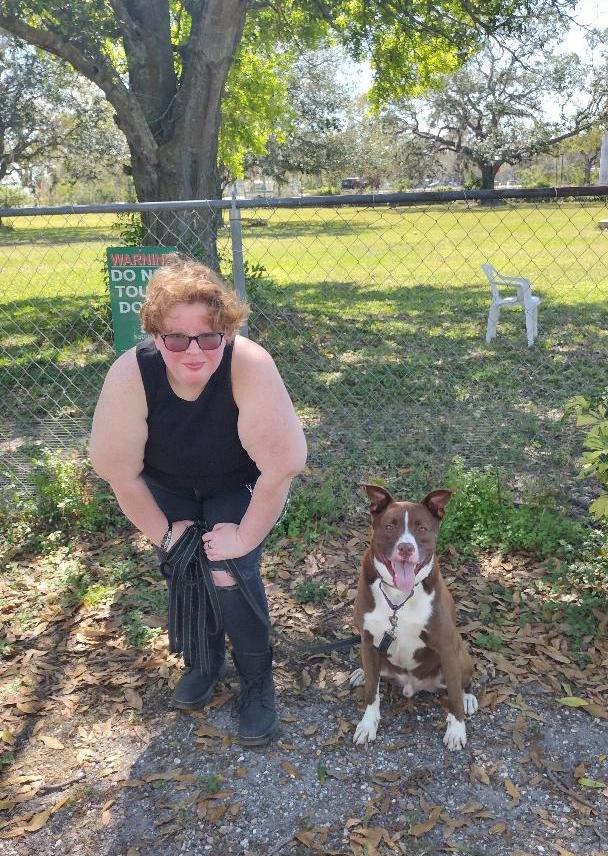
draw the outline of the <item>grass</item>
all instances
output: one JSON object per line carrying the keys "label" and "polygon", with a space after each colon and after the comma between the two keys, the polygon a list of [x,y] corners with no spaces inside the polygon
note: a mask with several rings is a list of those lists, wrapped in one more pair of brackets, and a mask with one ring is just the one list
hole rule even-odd
{"label": "grass", "polygon": [[[431,207],[244,212],[244,254],[250,268],[266,274],[250,282],[251,335],[268,348],[275,357],[306,427],[311,447],[311,462],[328,486],[318,509],[319,527],[325,526],[328,506],[343,507],[360,481],[383,479],[398,492],[420,493],[438,485],[457,454],[470,466],[499,465],[519,493],[544,484],[560,490],[572,481],[579,440],[563,417],[566,400],[582,391],[591,396],[602,386],[608,348],[608,276],[604,262],[606,234],[598,232],[596,222],[605,216],[605,205],[563,202],[482,207],[459,204]],[[103,374],[113,358],[103,270],[104,247],[117,241],[113,215],[81,215],[77,222],[67,217],[15,218],[0,238],[0,261],[7,276],[0,290],[0,389],[5,399],[6,436],[14,443],[0,463],[16,479],[29,467],[19,439],[44,436],[47,443],[61,445],[85,437]],[[489,291],[479,267],[487,259],[506,271],[529,275],[542,299],[538,346],[527,350],[522,313],[505,311],[492,346],[483,342]],[[283,535],[310,530],[299,523],[296,493],[283,524]],[[225,255],[228,233],[223,229],[220,244]],[[319,497],[319,483],[311,491]]]}

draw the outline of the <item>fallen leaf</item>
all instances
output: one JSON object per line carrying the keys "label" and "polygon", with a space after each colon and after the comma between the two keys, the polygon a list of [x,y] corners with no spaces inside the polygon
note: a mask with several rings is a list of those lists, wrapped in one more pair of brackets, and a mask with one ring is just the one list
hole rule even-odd
{"label": "fallen leaf", "polygon": [[143,700],[141,696],[134,690],[130,688],[124,688],[124,695],[127,701],[127,704],[132,708],[138,710],[143,710]]}
{"label": "fallen leaf", "polygon": [[408,831],[409,835],[416,837],[420,837],[430,831],[435,827],[437,823],[437,819],[433,819],[411,826]]}
{"label": "fallen leaf", "polygon": [[229,807],[225,804],[221,804],[212,810],[208,815],[208,820],[211,822],[216,822],[221,819],[226,812]]}
{"label": "fallen leaf", "polygon": [[37,814],[26,824],[22,828],[27,832],[35,832],[42,828],[49,819],[52,813],[52,809],[48,809]]}
{"label": "fallen leaf", "polygon": [[293,765],[287,761],[283,761],[281,765],[284,771],[290,776],[294,778],[300,778],[300,771]]}
{"label": "fallen leaf", "polygon": [[559,704],[571,707],[584,707],[588,705],[589,701],[579,697],[567,696],[557,700]]}
{"label": "fallen leaf", "polygon": [[575,854],[568,850],[564,847],[558,844],[554,844],[555,849],[556,849],[559,856],[575,856]]}
{"label": "fallen leaf", "polygon": [[588,788],[603,788],[608,787],[608,783],[596,780],[589,778],[584,777],[578,779],[578,783],[582,786]]}
{"label": "fallen leaf", "polygon": [[293,837],[300,841],[306,847],[310,849],[313,847],[314,838],[316,833],[303,830],[304,831],[298,831]]}
{"label": "fallen leaf", "polygon": [[56,738],[51,736],[42,734],[38,734],[37,736],[40,741],[43,742],[46,747],[59,750],[63,750],[65,748],[63,744]]}
{"label": "fallen leaf", "polygon": [[604,719],[608,719],[608,710],[600,704],[594,702],[590,702],[582,709],[587,713],[598,718]]}
{"label": "fallen leaf", "polygon": [[486,785],[490,785],[490,781],[489,777],[487,773],[483,767],[472,763],[469,768],[471,773],[472,777],[481,783]]}
{"label": "fallen leaf", "polygon": [[521,795],[516,785],[508,778],[504,780],[504,785],[507,792],[512,799],[512,803],[509,808],[515,807],[519,802],[521,798]]}
{"label": "fallen leaf", "polygon": [[202,737],[209,737],[216,738],[225,736],[225,732],[224,732],[205,722],[201,722],[198,726],[195,732],[197,736]]}

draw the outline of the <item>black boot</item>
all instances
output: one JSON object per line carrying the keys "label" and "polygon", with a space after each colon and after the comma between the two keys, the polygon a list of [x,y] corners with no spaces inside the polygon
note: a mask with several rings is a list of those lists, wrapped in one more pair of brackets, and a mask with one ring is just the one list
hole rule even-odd
{"label": "black boot", "polygon": [[250,747],[267,745],[278,729],[279,723],[275,705],[274,688],[272,673],[272,647],[265,653],[237,654],[233,652],[232,656],[241,681],[241,691],[238,701],[239,718],[238,741],[241,745]]}
{"label": "black boot", "polygon": [[225,651],[224,634],[219,638],[210,637],[208,641],[211,666],[211,671],[207,673],[197,661],[192,665],[186,664],[187,669],[182,676],[175,687],[172,698],[173,706],[182,710],[193,710],[200,709],[211,700],[217,682],[223,678],[228,670],[225,658]]}

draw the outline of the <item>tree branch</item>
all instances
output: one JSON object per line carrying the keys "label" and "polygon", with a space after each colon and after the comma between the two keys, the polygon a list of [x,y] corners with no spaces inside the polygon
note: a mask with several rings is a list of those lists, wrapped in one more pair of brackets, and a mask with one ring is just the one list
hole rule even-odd
{"label": "tree branch", "polygon": [[0,12],[0,27],[9,33],[66,61],[76,70],[100,88],[115,109],[121,130],[125,133],[131,147],[137,150],[141,159],[153,166],[157,160],[157,146],[138,101],[125,86],[118,74],[107,58],[100,54],[88,58],[73,45],[56,32],[33,27],[16,17]]}

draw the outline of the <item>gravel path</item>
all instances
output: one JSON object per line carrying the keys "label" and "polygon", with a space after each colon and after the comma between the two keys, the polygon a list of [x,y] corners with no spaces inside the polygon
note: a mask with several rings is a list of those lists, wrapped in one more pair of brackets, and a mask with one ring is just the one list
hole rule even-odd
{"label": "gravel path", "polygon": [[[384,692],[381,724],[376,742],[363,750],[352,746],[352,733],[363,707],[346,679],[355,662],[337,655],[302,666],[280,660],[275,669],[283,731],[266,750],[244,750],[231,740],[236,725],[230,698],[237,681],[233,672],[220,687],[212,708],[192,716],[169,709],[170,691],[165,680],[151,677],[131,695],[130,706],[95,704],[69,715],[40,717],[20,749],[18,770],[9,772],[1,794],[23,795],[23,810],[13,804],[0,836],[15,835],[0,841],[0,856],[66,854],[105,856],[168,856],[172,854],[392,854],[551,854],[589,856],[608,854],[608,787],[583,786],[579,781],[608,782],[608,721],[556,703],[554,697],[534,681],[517,687],[496,676],[478,690],[481,706],[468,725],[468,746],[453,754],[442,745],[446,717],[436,698],[426,694],[407,701],[390,688]],[[38,822],[39,832],[22,830]]]}

